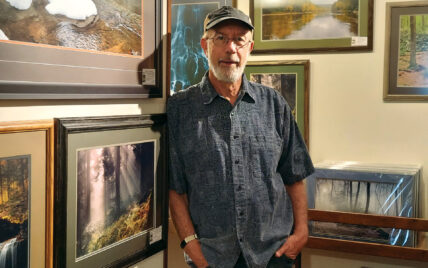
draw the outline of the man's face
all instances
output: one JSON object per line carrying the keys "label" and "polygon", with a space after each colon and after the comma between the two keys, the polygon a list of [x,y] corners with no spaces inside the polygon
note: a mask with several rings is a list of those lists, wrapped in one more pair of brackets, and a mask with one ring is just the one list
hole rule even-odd
{"label": "man's face", "polygon": [[[201,39],[201,45],[208,59],[210,70],[215,77],[221,81],[231,83],[240,79],[243,73],[249,55],[253,48],[253,44],[251,31],[240,23],[233,21],[228,21],[222,23],[213,30],[209,30],[207,39]],[[241,47],[235,43],[246,44]],[[221,42],[221,40],[229,40],[226,42]]]}

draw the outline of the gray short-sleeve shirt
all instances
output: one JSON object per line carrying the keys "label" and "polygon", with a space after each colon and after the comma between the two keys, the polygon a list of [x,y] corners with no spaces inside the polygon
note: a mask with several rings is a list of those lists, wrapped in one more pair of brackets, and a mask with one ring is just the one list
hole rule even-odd
{"label": "gray short-sleeve shirt", "polygon": [[206,74],[200,83],[173,95],[168,101],[167,109],[170,145],[170,188],[180,194],[187,194],[191,218],[201,243],[203,252],[211,267],[233,267],[241,251],[249,267],[265,267],[269,260],[290,234],[293,223],[292,206],[284,186],[301,180],[310,175],[314,169],[302,137],[292,116],[290,108],[282,96],[273,89],[248,81],[244,75],[239,97],[234,106],[216,92]]}

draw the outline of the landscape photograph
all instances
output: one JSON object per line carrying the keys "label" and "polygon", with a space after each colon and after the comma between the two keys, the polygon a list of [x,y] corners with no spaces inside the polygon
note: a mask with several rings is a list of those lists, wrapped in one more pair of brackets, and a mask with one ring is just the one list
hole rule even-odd
{"label": "landscape photograph", "polygon": [[139,143],[119,145],[79,150],[77,154],[77,205],[76,236],[76,259],[83,258],[89,254],[93,254],[108,247],[135,237],[153,227],[154,202],[155,152],[155,141],[147,141]]}
{"label": "landscape photograph", "polygon": [[43,45],[47,45],[100,52],[107,52],[125,55],[143,56],[142,9],[142,0],[76,0],[72,1],[56,0],[6,0],[0,2],[0,41],[15,41]]}
{"label": "landscape photograph", "polygon": [[31,157],[28,155],[0,158],[0,268],[17,268],[28,267],[28,262],[29,258],[28,254],[29,222],[29,187],[31,172]]}
{"label": "landscape photograph", "polygon": [[422,14],[418,15],[400,15],[399,46],[398,70],[397,73],[397,86],[402,87],[428,87],[428,14]]}
{"label": "landscape photograph", "polygon": [[358,36],[359,0],[287,0],[283,1],[275,0],[267,0],[262,2],[262,40],[266,41],[273,40],[300,40],[323,39],[340,38]]}

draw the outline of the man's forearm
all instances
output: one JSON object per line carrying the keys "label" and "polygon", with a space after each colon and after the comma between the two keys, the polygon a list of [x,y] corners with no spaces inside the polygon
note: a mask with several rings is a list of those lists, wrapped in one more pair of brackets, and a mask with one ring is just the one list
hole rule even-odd
{"label": "man's forearm", "polygon": [[[169,194],[170,210],[172,219],[179,236],[180,240],[182,240],[186,237],[195,234],[195,230],[193,224],[191,220],[190,215],[188,208],[188,204],[187,195],[185,194],[180,195],[175,190],[170,190]],[[209,265],[203,255],[200,243],[196,240],[192,240],[186,245],[184,249],[189,256],[197,267],[205,267]]]}
{"label": "man's forearm", "polygon": [[288,193],[292,202],[294,221],[294,233],[300,236],[305,236],[307,240],[308,232],[308,228],[307,224],[308,220],[307,211],[307,198],[306,189],[305,185],[303,181],[300,181],[286,187]]}

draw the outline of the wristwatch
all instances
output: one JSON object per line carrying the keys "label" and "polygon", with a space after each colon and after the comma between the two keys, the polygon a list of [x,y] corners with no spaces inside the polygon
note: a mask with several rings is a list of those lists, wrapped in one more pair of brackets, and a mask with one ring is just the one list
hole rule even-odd
{"label": "wristwatch", "polygon": [[198,239],[198,238],[197,234],[192,234],[194,235],[187,236],[182,242],[181,240],[180,246],[183,250],[184,248],[187,244],[188,243],[193,240]]}

